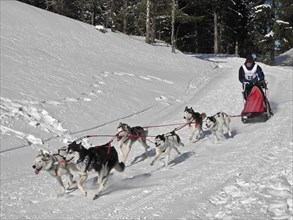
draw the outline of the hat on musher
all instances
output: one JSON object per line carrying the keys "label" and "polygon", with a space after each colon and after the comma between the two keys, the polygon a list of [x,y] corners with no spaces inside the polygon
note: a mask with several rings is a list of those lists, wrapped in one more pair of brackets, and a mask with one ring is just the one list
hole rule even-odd
{"label": "hat on musher", "polygon": [[254,61],[254,59],[252,55],[247,55],[245,63],[253,63]]}

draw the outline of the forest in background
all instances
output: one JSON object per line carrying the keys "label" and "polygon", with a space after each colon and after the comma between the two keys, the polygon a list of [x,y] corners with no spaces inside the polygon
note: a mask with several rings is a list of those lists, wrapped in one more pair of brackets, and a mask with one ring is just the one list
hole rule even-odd
{"label": "forest in background", "polygon": [[292,0],[212,0],[208,1],[204,0],[19,0],[19,1],[56,13],[93,25],[102,25],[106,28],[116,31],[122,32],[128,35],[145,36],[146,42],[151,44],[159,40],[166,42],[172,45],[172,52],[174,47],[185,53],[224,54],[237,54],[243,58],[249,53],[253,53],[257,54],[258,60],[270,64],[274,64],[274,58],[278,55],[288,50],[293,47],[293,5]]}

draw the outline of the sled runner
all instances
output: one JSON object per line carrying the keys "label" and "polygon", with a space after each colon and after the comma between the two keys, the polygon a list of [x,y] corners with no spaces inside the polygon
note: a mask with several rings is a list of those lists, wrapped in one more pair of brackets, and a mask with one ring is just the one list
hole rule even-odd
{"label": "sled runner", "polygon": [[266,82],[258,82],[252,85],[244,85],[243,97],[246,101],[243,109],[241,115],[241,119],[243,123],[251,123],[264,122],[268,120],[273,114],[271,111],[270,105],[266,95],[267,89],[267,87]]}

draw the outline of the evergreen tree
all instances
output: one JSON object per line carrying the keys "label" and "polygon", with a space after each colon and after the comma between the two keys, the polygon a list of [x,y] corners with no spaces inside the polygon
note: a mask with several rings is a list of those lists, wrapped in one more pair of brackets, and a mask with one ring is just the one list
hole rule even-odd
{"label": "evergreen tree", "polygon": [[[167,42],[183,52],[198,53],[224,53],[231,54],[236,53],[243,57],[250,53],[256,53],[259,59],[270,64],[274,60],[274,56],[283,53],[293,47],[293,7],[292,0],[213,0],[209,1],[203,0],[175,0],[176,6],[174,13],[174,26],[172,26],[172,1],[168,0],[148,0],[150,4],[148,33],[149,43],[153,43],[157,39]],[[93,25],[100,24],[108,28],[132,35],[146,36],[147,4],[147,0],[32,0],[19,0],[19,1],[88,23]],[[173,40],[170,39],[173,32]]]}
{"label": "evergreen tree", "polygon": [[34,6],[39,8],[46,9],[46,0],[18,0],[21,2]]}
{"label": "evergreen tree", "polygon": [[293,5],[291,0],[276,0],[274,1],[275,5],[275,12],[274,10],[276,20],[274,26],[275,35],[276,43],[276,55],[278,55],[285,52],[291,48],[293,48]]}
{"label": "evergreen tree", "polygon": [[178,1],[178,9],[176,15],[176,40],[178,49],[182,50],[186,52],[197,53],[213,53],[213,13],[209,10],[211,3],[208,1],[201,0],[197,1],[189,0],[184,1]]}
{"label": "evergreen tree", "polygon": [[253,1],[247,4],[249,10],[249,14],[247,26],[248,36],[245,46],[245,50],[246,54],[252,53],[256,53],[261,61],[271,62],[272,58],[271,57],[271,53],[274,48],[273,44],[274,40],[273,35],[273,28],[274,20],[271,5],[265,3],[265,1]]}

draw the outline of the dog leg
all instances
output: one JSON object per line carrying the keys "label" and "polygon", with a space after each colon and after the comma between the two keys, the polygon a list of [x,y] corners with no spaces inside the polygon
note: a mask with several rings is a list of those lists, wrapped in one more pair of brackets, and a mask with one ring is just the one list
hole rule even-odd
{"label": "dog leg", "polygon": [[99,184],[99,188],[97,194],[95,194],[95,196],[93,197],[93,201],[94,200],[98,199],[101,195],[102,191],[103,193],[104,187],[108,179],[108,176],[104,176],[102,181],[100,185]]}
{"label": "dog leg", "polygon": [[215,143],[216,145],[218,141],[220,141],[219,137],[218,136],[217,131],[215,131],[213,130],[212,132],[215,139]]}
{"label": "dog leg", "polygon": [[63,196],[65,192],[65,188],[62,180],[60,176],[57,176],[55,177],[57,181],[61,187],[61,193],[56,196],[60,197]]}
{"label": "dog leg", "polygon": [[161,154],[161,150],[158,148],[156,148],[156,154],[152,161],[150,165],[153,166],[151,165],[155,165],[154,164],[158,158],[159,158]]}
{"label": "dog leg", "polygon": [[218,133],[221,135],[217,137],[220,139],[223,140],[227,139],[226,138],[224,135],[223,125],[222,127],[221,127],[219,127]]}
{"label": "dog leg", "polygon": [[203,138],[204,137],[202,127],[200,126],[198,126],[197,129],[198,132],[196,138],[198,140]]}
{"label": "dog leg", "polygon": [[170,160],[170,156],[171,148],[167,148],[169,149],[166,149],[165,165],[165,168],[167,168]]}
{"label": "dog leg", "polygon": [[148,157],[148,150],[149,146],[147,144],[145,139],[139,139],[139,141],[143,146],[145,149],[145,157]]}
{"label": "dog leg", "polygon": [[231,136],[232,138],[231,129],[230,131],[230,126],[229,125],[231,120],[230,119],[226,114],[223,122],[223,126],[225,126],[227,130],[227,132],[230,138]]}
{"label": "dog leg", "polygon": [[226,126],[229,137],[232,137],[231,131],[229,125],[230,124],[226,124]]}
{"label": "dog leg", "polygon": [[[181,153],[175,145],[173,147],[179,156]],[[184,145],[183,144],[183,146],[184,146]]]}
{"label": "dog leg", "polygon": [[229,137],[232,137],[232,133],[231,133],[230,129],[228,129],[228,133]]}
{"label": "dog leg", "polygon": [[85,171],[84,173],[80,173],[79,177],[78,186],[79,190],[81,191],[82,195],[87,196],[87,192],[84,188],[83,185],[86,180],[87,180],[88,175]]}
{"label": "dog leg", "polygon": [[67,185],[66,190],[70,189],[70,188],[74,183],[73,179],[73,175],[69,172],[69,169],[67,173],[66,174],[66,178],[68,183],[68,187]]}
{"label": "dog leg", "polygon": [[98,191],[93,198],[93,200],[95,200],[99,198],[104,189],[104,187],[108,179],[109,171],[107,164],[107,162],[102,168],[100,172],[99,173],[99,187]]}
{"label": "dog leg", "polygon": [[125,163],[126,160],[130,152],[132,143],[131,141],[127,141],[129,142],[127,143],[125,149],[126,147],[126,151],[124,156],[123,157],[123,162]]}
{"label": "dog leg", "polygon": [[189,140],[193,140],[194,135],[195,133],[195,129],[193,128],[191,128],[190,133]]}
{"label": "dog leg", "polygon": [[98,184],[101,184],[103,180],[104,176],[106,176],[107,172],[107,167],[106,169],[107,165],[107,161],[105,165],[103,164],[101,169],[98,174],[99,178],[98,179]]}
{"label": "dog leg", "polygon": [[122,149],[123,145],[124,144],[120,142],[122,141],[120,141],[117,148],[118,148],[118,150],[120,154],[120,158],[122,158],[123,163],[124,161],[124,154]]}
{"label": "dog leg", "polygon": [[117,162],[114,167],[115,170],[119,172],[123,172],[125,169],[125,164],[122,162]]}
{"label": "dog leg", "polygon": [[201,130],[200,132],[199,128],[196,136],[196,140],[199,140],[201,137]]}
{"label": "dog leg", "polygon": [[185,146],[180,140],[179,145],[180,146],[184,147]]}

